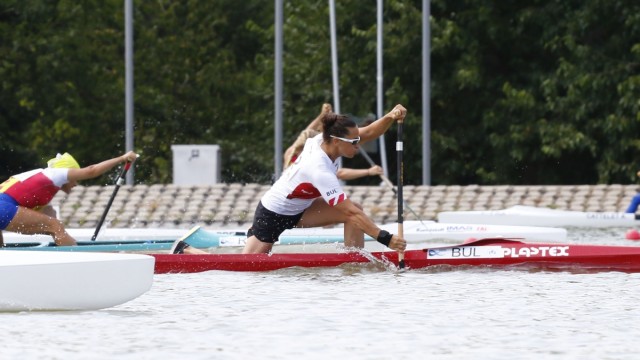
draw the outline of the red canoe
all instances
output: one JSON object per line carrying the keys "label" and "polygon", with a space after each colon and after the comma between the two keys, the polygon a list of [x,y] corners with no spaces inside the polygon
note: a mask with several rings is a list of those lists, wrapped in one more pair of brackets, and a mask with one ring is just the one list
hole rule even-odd
{"label": "red canoe", "polygon": [[[524,266],[531,268],[551,270],[568,270],[572,269],[605,271],[640,272],[640,247],[590,245],[527,243],[505,239],[484,239],[460,245],[406,251],[404,259],[407,269],[418,269],[433,266],[471,266],[504,267]],[[397,266],[398,258],[396,251],[370,253],[366,256],[358,252],[342,253],[296,253],[270,254],[214,254],[192,255],[155,254],[155,273],[190,273],[214,270],[237,271],[268,271],[291,267],[333,267],[348,263],[368,263],[379,261]]]}

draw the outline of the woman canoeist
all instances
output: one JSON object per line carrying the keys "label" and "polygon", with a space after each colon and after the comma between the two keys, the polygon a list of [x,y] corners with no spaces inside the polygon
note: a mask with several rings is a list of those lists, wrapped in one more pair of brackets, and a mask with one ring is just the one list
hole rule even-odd
{"label": "woman canoeist", "polygon": [[407,247],[404,239],[380,229],[363,211],[361,206],[351,201],[344,192],[337,176],[339,157],[353,158],[358,152],[360,144],[376,139],[389,129],[393,122],[402,119],[406,116],[406,109],[401,105],[397,105],[391,112],[369,125],[359,129],[354,121],[346,116],[333,113],[324,113],[322,118],[323,132],[307,140],[303,150],[294,163],[284,171],[281,177],[263,196],[256,210],[253,224],[248,233],[249,237],[242,253],[268,253],[283,231],[294,227],[301,228],[318,227],[344,223],[344,244],[348,247],[364,248],[364,234],[368,235],[394,250],[402,251]]}
{"label": "woman canoeist", "polygon": [[3,245],[2,230],[31,235],[36,234],[51,235],[57,245],[75,245],[76,241],[67,233],[62,222],[56,219],[56,215],[49,203],[60,189],[68,194],[79,181],[95,178],[105,173],[120,163],[134,161],[137,156],[135,152],[131,151],[120,156],[96,164],[81,168],[76,160],[68,153],[60,154],[48,161],[48,168],[32,170],[12,176],[0,185],[0,246]]}
{"label": "woman canoeist", "polygon": [[[355,122],[346,116],[328,112],[323,113],[322,118],[323,132],[307,140],[302,151],[291,166],[287,167],[279,179],[264,195],[257,207],[252,226],[248,232],[248,238],[242,253],[268,253],[285,229],[319,227],[337,224],[344,224],[344,244],[348,247],[364,248],[364,233],[393,250],[404,251],[406,247],[406,240],[381,229],[363,212],[362,207],[349,199],[343,189],[337,176],[338,168],[338,161],[341,156],[352,158],[358,153],[360,144],[376,139],[384,133],[396,121],[404,119],[407,110],[401,105],[397,105],[391,112],[365,127],[358,128]],[[176,241],[172,249],[172,253],[201,253],[199,249],[194,249],[182,241]]]}

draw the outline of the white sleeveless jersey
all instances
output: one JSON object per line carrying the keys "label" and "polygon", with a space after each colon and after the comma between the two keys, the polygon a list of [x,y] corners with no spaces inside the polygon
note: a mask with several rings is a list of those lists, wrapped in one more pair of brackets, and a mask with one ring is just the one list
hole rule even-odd
{"label": "white sleeveless jersey", "polygon": [[10,196],[20,205],[29,208],[34,208],[48,204],[64,184],[68,182],[68,173],[69,169],[64,168],[46,168],[44,169],[36,169],[12,176],[6,181],[0,185],[0,193],[4,193]]}
{"label": "white sleeveless jersey", "polygon": [[282,175],[276,182],[264,195],[261,200],[263,206],[269,210],[282,215],[296,215],[308,208],[316,198],[321,196],[329,205],[334,206],[342,202],[347,198],[337,177],[338,159],[333,162],[320,146],[323,142],[322,133],[307,140],[303,150],[294,163],[285,170]]}

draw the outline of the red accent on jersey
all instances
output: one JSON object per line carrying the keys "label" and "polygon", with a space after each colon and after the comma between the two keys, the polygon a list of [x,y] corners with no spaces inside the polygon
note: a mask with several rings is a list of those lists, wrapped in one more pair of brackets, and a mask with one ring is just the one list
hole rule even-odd
{"label": "red accent on jersey", "polygon": [[337,198],[335,197],[330,199],[328,203],[332,207],[337,205],[344,201],[346,198],[344,192],[337,197]]}
{"label": "red accent on jersey", "polygon": [[300,183],[288,196],[287,194],[287,199],[292,199],[296,198],[303,199],[313,199],[321,196],[320,192],[310,183]]}
{"label": "red accent on jersey", "polygon": [[21,206],[29,208],[33,208],[37,206],[42,206],[48,204],[60,189],[60,188],[54,185],[52,181],[47,176],[40,172],[22,181],[18,181],[6,189],[5,189],[4,193],[12,197]]}

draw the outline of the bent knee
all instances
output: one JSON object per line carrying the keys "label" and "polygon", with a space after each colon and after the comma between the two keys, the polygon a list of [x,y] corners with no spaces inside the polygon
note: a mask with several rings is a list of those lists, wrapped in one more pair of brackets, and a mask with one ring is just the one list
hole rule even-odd
{"label": "bent knee", "polygon": [[47,222],[47,226],[53,233],[64,232],[65,230],[64,225],[61,220],[54,218],[49,217],[49,219]]}

